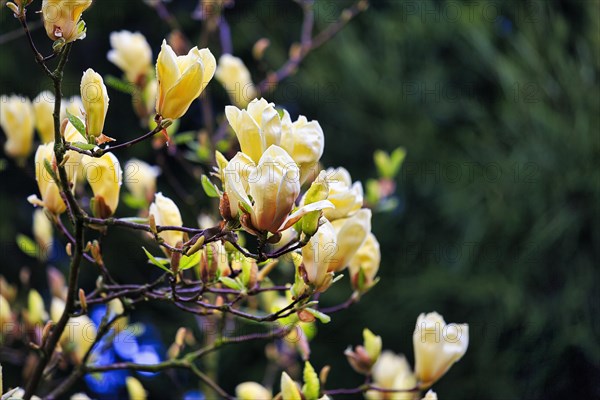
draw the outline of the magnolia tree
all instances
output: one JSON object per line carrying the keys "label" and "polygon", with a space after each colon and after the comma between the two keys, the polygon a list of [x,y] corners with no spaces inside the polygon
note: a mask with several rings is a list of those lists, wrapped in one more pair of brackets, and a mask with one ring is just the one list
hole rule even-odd
{"label": "magnolia tree", "polygon": [[[1,126],[6,136],[5,153],[23,167],[30,163],[35,129],[40,133],[34,160],[39,193],[32,194],[34,239],[18,237],[20,247],[46,248],[56,241],[65,244],[70,263],[66,276],[47,265],[50,299],[45,299],[33,288],[18,296],[16,287],[2,279],[0,314],[2,348],[27,348],[21,382],[5,382],[3,398],[60,398],[72,394],[73,388],[90,375],[97,377],[114,370],[130,370],[126,383],[130,398],[143,399],[147,395],[138,374],[183,368],[196,377],[206,396],[247,399],[317,399],[363,393],[368,399],[436,399],[430,388],[465,352],[468,345],[468,325],[449,324],[437,313],[419,315],[413,337],[415,366],[411,368],[404,356],[382,350],[382,339],[364,328],[364,344],[348,348],[344,354],[353,369],[364,376],[364,384],[353,388],[334,388],[327,381],[329,367],[310,364],[310,349],[317,323],[328,323],[335,312],[348,308],[376,285],[380,258],[379,243],[371,231],[371,209],[378,210],[393,191],[393,180],[404,158],[403,149],[374,155],[380,178],[369,181],[366,194],[343,167],[322,169],[319,161],[325,149],[325,136],[318,122],[301,115],[294,120],[289,112],[263,98],[269,91],[294,72],[307,55],[327,41],[368,6],[361,0],[315,35],[313,0],[298,1],[304,13],[300,42],[291,45],[289,61],[255,85],[244,63],[233,55],[229,27],[221,11],[234,1],[202,1],[197,16],[202,21],[203,39],[213,35],[221,39],[215,48],[189,48],[190,39],[175,29],[154,60],[151,47],[142,34],[125,31],[111,33],[108,59],[123,71],[123,79],[110,78],[109,87],[124,89],[133,96],[133,111],[149,130],[129,142],[104,129],[105,119],[110,118],[109,93],[102,75],[91,68],[81,72],[80,97],[63,98],[61,87],[69,56],[87,35],[82,16],[93,0],[44,0],[41,5],[42,23],[51,42],[40,44],[33,41],[26,21],[40,6],[33,0],[15,0],[6,4],[21,23],[37,63],[53,85],[53,92],[43,92],[32,102],[21,96],[2,97]],[[150,141],[156,149],[168,145],[172,157],[181,156],[185,149],[222,149],[207,158],[212,164],[198,180],[207,196],[215,198],[214,214],[207,209],[196,226],[184,225],[177,203],[157,190],[158,169],[151,160],[128,159],[123,177],[121,162],[131,145],[147,146]],[[180,327],[165,355],[154,362],[130,360],[106,363],[101,354],[133,326],[129,322],[141,303],[155,304],[165,302],[172,311],[198,316],[197,321],[215,328],[201,330],[202,342],[191,325]],[[219,349],[255,341],[267,342],[267,358],[279,378],[238,384],[233,394],[222,388],[214,370],[214,356]],[[156,277],[142,284],[116,281],[104,256],[117,249],[100,246],[101,238],[117,229],[129,230],[149,243],[136,250],[148,258],[149,275]],[[345,285],[343,275],[353,290],[350,299],[334,307],[322,308],[318,302],[332,286]],[[205,125],[186,141],[177,132],[179,118],[203,110]],[[233,105],[214,111],[206,89],[216,84],[224,86]],[[84,292],[77,280],[83,264],[91,264],[98,273],[95,289]],[[147,2],[168,22],[174,20],[160,0]],[[253,329],[243,335],[231,334],[230,324],[245,322]],[[269,44],[264,38],[253,47],[254,57],[259,61]],[[128,210],[139,209],[138,215],[123,215],[120,198]],[[89,314],[98,308],[104,313],[95,324]],[[128,193],[120,194],[123,180]],[[71,398],[88,398],[82,392]],[[35,253],[44,261],[46,252]],[[218,62],[212,53],[221,52]]]}

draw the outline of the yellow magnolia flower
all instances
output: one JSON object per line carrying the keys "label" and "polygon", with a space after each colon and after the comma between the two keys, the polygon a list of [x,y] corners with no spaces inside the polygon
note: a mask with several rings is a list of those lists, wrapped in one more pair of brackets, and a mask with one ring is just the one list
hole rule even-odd
{"label": "yellow magnolia flower", "polygon": [[447,372],[450,367],[456,362],[461,359],[466,352],[469,340],[469,332],[467,324],[446,324],[442,316],[435,312],[427,314],[422,314],[418,317],[415,330],[413,336],[413,343],[415,355],[415,373],[418,379],[421,388],[428,388]]}
{"label": "yellow magnolia flower", "polygon": [[9,97],[5,96],[0,96],[0,124],[7,138],[4,147],[6,154],[10,157],[19,160],[23,160],[31,154],[33,140],[34,128],[34,121],[35,117],[33,107],[30,101],[25,97],[13,95]]}
{"label": "yellow magnolia flower", "polygon": [[236,386],[235,393],[236,391],[236,398],[239,400],[267,400],[272,398],[272,392],[256,382],[243,382]]}
{"label": "yellow magnolia flower", "polygon": [[329,270],[334,272],[338,272],[344,269],[365,241],[371,229],[371,210],[367,209],[362,209],[350,217],[333,221],[332,225],[336,232],[337,238],[337,245],[335,253],[332,255]]}
{"label": "yellow magnolia flower", "polygon": [[[73,317],[68,320],[65,330],[61,336],[60,341],[62,348],[71,356],[72,360],[75,364],[80,364],[83,358],[94,342],[97,334],[96,327],[90,318],[86,315],[82,315],[78,317]],[[65,303],[61,298],[54,297],[51,302],[50,313],[51,320],[55,323],[58,322],[65,308]]]}
{"label": "yellow magnolia flower", "polygon": [[160,172],[160,167],[152,166],[145,162],[137,159],[131,159],[125,166],[125,171],[127,172],[125,184],[130,193],[137,199],[145,200],[149,202],[156,191],[156,180]]}
{"label": "yellow magnolia flower", "polygon": [[60,117],[61,121],[67,118],[67,110],[71,114],[78,117],[83,120],[85,120],[83,109],[84,109],[81,97],[77,96],[73,96],[62,100],[61,105],[61,110]]}
{"label": "yellow magnolia flower", "polygon": [[227,54],[223,54],[219,60],[218,66],[216,70],[215,77],[225,88],[234,104],[240,107],[245,107],[256,95],[256,89],[254,85],[249,71],[240,58]]}
{"label": "yellow magnolia flower", "polygon": [[302,395],[298,386],[291,378],[286,372],[282,372],[280,385],[281,387],[281,396],[283,400],[302,400]]}
{"label": "yellow magnolia flower", "polygon": [[47,35],[50,39],[55,41],[60,39],[64,39],[66,43],[85,38],[85,24],[81,19],[82,13],[92,4],[92,0],[43,0],[42,7],[42,14]]}
{"label": "yellow magnolia flower", "polygon": [[110,41],[112,48],[107,55],[108,60],[117,66],[125,73],[127,80],[133,83],[137,83],[141,77],[145,76],[150,70],[152,63],[152,51],[144,35],[138,32],[134,33],[124,30],[119,32],[112,32],[110,36]]}
{"label": "yellow magnolia flower", "polygon": [[363,188],[361,182],[352,183],[351,177],[347,170],[342,167],[336,169],[332,168],[326,169],[326,175],[330,190],[328,199],[334,204],[335,208],[324,211],[324,216],[331,221],[348,216],[357,211],[362,207],[363,201]]}
{"label": "yellow magnolia flower", "polygon": [[235,133],[240,144],[241,151],[245,154],[253,161],[257,163],[266,149],[273,145],[279,145],[281,137],[281,120],[277,111],[273,103],[268,103],[264,98],[256,99],[249,103],[246,110],[241,110],[234,106],[226,106],[225,111],[227,119]]}
{"label": "yellow magnolia flower", "polygon": [[324,220],[324,222],[306,245],[302,249],[302,259],[308,282],[312,284],[317,292],[323,292],[331,285],[333,274],[329,271],[333,270],[336,251],[338,246],[336,233],[330,221]]}
{"label": "yellow magnolia flower", "polygon": [[91,187],[94,194],[94,201],[92,209],[95,216],[102,218],[107,218],[115,212],[119,202],[120,187],[122,182],[122,170],[116,157],[111,153],[105,153],[101,158],[96,158],[84,155],[82,159],[82,163],[87,181]]}
{"label": "yellow magnolia flower", "polygon": [[282,120],[281,143],[281,147],[285,149],[299,166],[301,174],[301,183],[303,183],[313,170],[318,169],[318,163],[324,151],[324,134],[320,125],[317,120],[308,121],[306,117],[301,115],[296,121],[292,123],[289,113],[284,110],[284,114]]}
{"label": "yellow magnolia flower", "polygon": [[[154,203],[151,204],[149,210],[149,214],[154,216],[156,225],[169,226],[182,226],[183,224],[180,212],[176,204],[171,199],[164,196],[160,192],[156,194]],[[164,239],[165,243],[175,247],[178,242],[183,241],[183,232],[179,231],[164,231],[159,233],[159,236]]]}
{"label": "yellow magnolia flower", "polygon": [[35,125],[42,143],[47,143],[54,140],[55,131],[54,130],[54,120],[53,116],[55,100],[54,94],[49,91],[44,91],[35,98],[33,102],[33,106],[35,114]]}
{"label": "yellow magnolia flower", "polygon": [[[390,351],[384,351],[379,357],[372,369],[372,376],[374,385],[383,389],[406,390],[410,390],[415,388],[417,381],[406,359],[403,355],[397,355]],[[383,392],[371,390],[365,393],[365,397],[370,400],[414,400],[416,396],[414,392]]]}
{"label": "yellow magnolia flower", "polygon": [[43,209],[35,209],[33,216],[33,234],[36,241],[40,248],[39,255],[41,259],[46,259],[52,249],[53,239],[53,231],[52,224],[46,215]]}
{"label": "yellow magnolia flower", "polygon": [[[300,191],[300,184],[298,178],[298,168],[287,152],[278,146],[272,145],[262,154],[257,165],[244,153],[238,153],[227,165],[224,170],[224,181],[230,204],[231,213],[234,217],[242,211],[250,217],[250,221],[241,221],[249,230],[268,231],[274,233],[287,229],[307,213],[333,206],[326,200],[316,202],[302,207],[290,215]],[[239,209],[240,205],[243,210]]]}
{"label": "yellow magnolia flower", "polygon": [[199,49],[195,47],[185,56],[177,56],[171,47],[164,40],[156,64],[156,71],[158,82],[158,95],[156,101],[156,110],[158,114],[167,119],[178,119],[185,114],[194,100],[199,97],[214,75],[216,68],[216,61],[209,49]]}
{"label": "yellow magnolia flower", "polygon": [[[365,241],[355,254],[350,260],[348,266],[352,285],[355,290],[365,291],[372,286],[379,268],[381,257],[380,246],[375,236],[371,233],[369,233]],[[363,287],[359,287],[359,277],[361,269],[364,277]]]}
{"label": "yellow magnolia flower", "polygon": [[57,172],[56,163],[54,155],[54,142],[50,142],[39,146],[35,155],[35,165],[36,179],[42,200],[33,195],[28,198],[29,202],[35,205],[42,206],[50,212],[56,215],[63,213],[66,209],[66,205],[63,200],[60,193],[59,187],[50,174],[46,169],[45,164],[46,160],[50,165],[56,174]]}
{"label": "yellow magnolia flower", "polygon": [[108,111],[109,99],[106,87],[101,76],[90,68],[83,75],[81,82],[81,97],[85,113],[86,131],[89,136],[97,137],[103,133],[105,119]]}

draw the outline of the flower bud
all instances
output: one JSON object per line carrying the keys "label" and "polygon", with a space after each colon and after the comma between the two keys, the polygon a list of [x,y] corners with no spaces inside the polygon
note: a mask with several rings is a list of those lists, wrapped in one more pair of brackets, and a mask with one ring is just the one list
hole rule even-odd
{"label": "flower bud", "polygon": [[9,97],[5,96],[0,96],[0,125],[5,134],[7,139],[5,143],[4,148],[6,155],[19,161],[23,161],[28,157],[31,152],[33,140],[34,128],[34,121],[35,117],[33,107],[30,101],[24,97],[14,95]]}
{"label": "flower bud", "polygon": [[49,91],[44,91],[37,96],[33,101],[33,105],[35,116],[35,126],[41,139],[42,143],[47,143],[54,140],[55,137],[54,120],[53,116],[55,100],[55,96]]}
{"label": "flower bud", "polygon": [[282,400],[302,400],[302,396],[300,391],[297,385],[286,372],[282,372],[281,379],[281,390]]}
{"label": "flower bud", "polygon": [[[319,201],[326,200],[329,194],[329,189],[327,181],[325,178],[324,171],[318,176],[318,177],[311,185],[304,197],[303,202],[305,205],[315,203]],[[307,214],[300,220],[302,232],[309,237],[313,236],[319,227],[319,220],[323,211],[320,210],[314,211]]]}
{"label": "flower bud", "polygon": [[110,41],[112,48],[107,55],[108,60],[121,69],[125,74],[128,81],[132,83],[138,83],[141,77],[145,76],[151,68],[152,62],[152,51],[144,35],[138,32],[134,33],[125,30],[118,32],[112,32],[110,36]]}
{"label": "flower bud", "polygon": [[438,400],[437,394],[433,390],[429,390],[423,398],[422,400]]}
{"label": "flower bud", "polygon": [[66,43],[85,38],[85,24],[81,19],[82,13],[92,4],[92,0],[43,0],[42,7],[42,13],[46,32],[49,38],[54,41],[61,39]]}
{"label": "flower bud", "polygon": [[130,193],[137,199],[150,202],[156,190],[156,180],[160,173],[160,167],[152,166],[145,162],[137,159],[131,159],[125,166],[125,171],[127,171],[127,177],[125,181],[125,184]]}
{"label": "flower bud", "polygon": [[381,352],[382,344],[381,337],[374,335],[369,329],[363,329],[363,335],[364,341],[363,346],[356,346],[354,351],[349,347],[344,353],[353,369],[357,372],[366,375],[370,373],[371,369],[378,359]]}
{"label": "flower bud", "polygon": [[272,395],[271,391],[259,384],[255,382],[244,382],[237,385],[235,391],[237,400],[248,400],[267,399],[271,399]]}
{"label": "flower bud", "polygon": [[249,71],[240,58],[228,54],[224,54],[220,57],[218,66],[215,73],[215,77],[224,87],[233,103],[239,107],[245,107],[256,95],[256,89],[254,85]]}
{"label": "flower bud", "polygon": [[28,298],[27,319],[30,325],[41,325],[47,320],[48,316],[45,307],[44,302],[41,296],[37,290],[31,289],[28,294]]}
{"label": "flower bud", "polygon": [[[0,295],[0,326],[4,326],[4,324],[11,322],[13,318],[9,303],[7,299],[1,294]],[[1,331],[0,334],[2,333]]]}
{"label": "flower bud", "polygon": [[302,388],[302,393],[306,400],[315,400],[319,399],[320,388],[320,384],[318,376],[310,362],[306,361],[303,373],[304,384]]}
{"label": "flower bud", "polygon": [[33,216],[33,235],[40,249],[39,255],[42,260],[46,259],[49,253],[51,252],[53,243],[53,232],[52,223],[46,215],[43,209],[35,209]]}
{"label": "flower bud", "polygon": [[146,392],[143,387],[139,380],[129,375],[126,379],[126,386],[129,397],[129,399],[136,400],[146,400],[147,396]]}
{"label": "flower bud", "polygon": [[348,265],[349,269],[352,286],[353,288],[361,293],[366,292],[375,282],[375,277],[378,271],[381,259],[380,246],[375,236],[370,232],[365,241],[360,247],[354,256],[350,260]]}
{"label": "flower bud", "polygon": [[115,212],[119,202],[120,187],[122,182],[122,170],[116,157],[111,153],[105,153],[102,157],[96,158],[88,156],[83,156],[82,163],[85,170],[86,178],[91,187],[94,194],[94,201],[92,208],[94,215],[100,218],[108,218]]}
{"label": "flower bud", "polygon": [[[164,196],[160,192],[155,195],[155,201],[150,205],[149,212],[154,218],[156,225],[161,226],[182,226],[183,224],[180,212],[177,206],[171,199]],[[167,230],[169,231],[163,231],[158,234],[166,243],[175,247],[178,242],[183,241],[183,232],[179,231]]]}
{"label": "flower bud", "polygon": [[324,216],[331,221],[351,215],[360,209],[363,204],[363,188],[361,182],[352,183],[351,177],[347,170],[342,167],[336,169],[330,168],[326,170],[326,174],[329,187],[329,195],[328,200],[332,202],[335,207],[334,209],[329,209],[324,211]]}
{"label": "flower bud", "polygon": [[156,112],[165,119],[179,119],[185,114],[194,100],[199,97],[214,75],[216,67],[216,61],[209,49],[199,49],[195,47],[185,56],[177,56],[171,47],[164,40],[156,64],[156,71],[158,82],[158,95],[156,101]]}
{"label": "flower bud", "polygon": [[108,111],[109,99],[106,87],[101,76],[90,68],[83,75],[81,82],[81,98],[85,112],[86,132],[88,136],[97,137],[103,133],[105,119]]}
{"label": "flower bud", "polygon": [[349,263],[352,258],[365,241],[371,229],[371,210],[367,209],[362,209],[348,218],[341,219],[331,222],[337,234],[337,247],[331,258],[331,263],[329,267],[329,271],[338,272],[344,269]]}
{"label": "flower bud", "polygon": [[413,343],[415,355],[415,374],[419,381],[419,387],[423,389],[428,388],[447,372],[449,368],[465,354],[468,346],[469,336],[468,324],[446,324],[442,316],[435,312],[427,314],[422,314],[418,317],[415,330],[413,336]]}

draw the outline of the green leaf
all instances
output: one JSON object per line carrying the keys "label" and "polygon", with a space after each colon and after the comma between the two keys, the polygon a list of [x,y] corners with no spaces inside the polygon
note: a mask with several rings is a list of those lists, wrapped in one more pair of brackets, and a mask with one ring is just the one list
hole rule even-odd
{"label": "green leaf", "polygon": [[180,144],[186,144],[186,143],[194,141],[196,137],[196,132],[194,131],[187,131],[185,132],[177,133],[172,139],[174,143],[175,144],[179,145]]}
{"label": "green leaf", "polygon": [[148,222],[148,218],[136,217],[127,217],[125,218],[119,218],[120,221],[135,223],[140,224],[147,224]]}
{"label": "green leaf", "polygon": [[79,148],[83,150],[92,150],[97,146],[94,144],[92,144],[80,142],[75,142],[70,144],[73,146]]}
{"label": "green leaf", "polygon": [[202,175],[201,179],[201,183],[203,188],[205,192],[209,197],[216,198],[220,197],[219,191],[206,175]]}
{"label": "green leaf", "polygon": [[21,234],[17,234],[16,238],[16,242],[19,249],[29,256],[35,258],[38,254],[38,246],[36,242],[32,239],[25,235]]}
{"label": "green leaf", "polygon": [[135,87],[127,81],[123,80],[111,75],[107,75],[104,79],[105,84],[110,87],[121,92],[128,94],[133,94],[135,91]]}
{"label": "green leaf", "polygon": [[240,285],[240,282],[228,277],[223,276],[219,278],[219,281],[229,288],[231,289],[238,290],[242,290],[243,288],[244,287]]}
{"label": "green leaf", "polygon": [[[72,114],[67,110],[66,111],[67,117],[69,121],[85,139],[86,135],[86,129],[84,124],[82,120],[78,117]],[[87,150],[92,150],[90,149],[84,149]]]}
{"label": "green leaf", "polygon": [[179,270],[186,270],[195,266],[200,262],[201,252],[200,253],[199,251],[189,256],[187,256],[183,255],[180,261]]}
{"label": "green leaf", "polygon": [[302,388],[302,391],[306,399],[307,400],[318,400],[319,396],[320,388],[320,384],[318,376],[310,362],[306,361],[303,373],[303,378],[305,383]]}
{"label": "green leaf", "polygon": [[142,247],[142,248],[146,255],[148,259],[152,264],[169,273],[172,274],[172,271],[168,268],[166,267],[150,253],[144,248],[146,247]]}
{"label": "green leaf", "polygon": [[[134,209],[146,209],[148,206],[147,202],[145,199],[141,199],[134,196],[130,193],[125,193],[123,196],[122,200],[127,207]],[[147,219],[140,223],[148,223]]]}
{"label": "green leaf", "polygon": [[321,322],[325,324],[329,323],[331,321],[331,317],[319,311],[312,308],[305,308],[304,310],[308,312]]}

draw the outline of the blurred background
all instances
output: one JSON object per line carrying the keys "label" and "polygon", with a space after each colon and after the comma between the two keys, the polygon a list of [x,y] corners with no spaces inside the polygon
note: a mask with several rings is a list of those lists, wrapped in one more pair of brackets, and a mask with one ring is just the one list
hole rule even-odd
{"label": "blurred background", "polygon": [[[442,400],[600,398],[600,135],[600,93],[599,89],[600,9],[598,1],[373,0],[369,9],[357,17],[332,40],[306,58],[297,75],[285,80],[267,99],[321,123],[327,141],[322,161],[325,166],[345,166],[357,181],[377,177],[372,152],[404,147],[408,153],[397,180],[394,207],[374,213],[373,230],[382,245],[381,282],[354,307],[334,315],[331,323],[318,326],[319,334],[312,344],[311,363],[317,367],[332,365],[328,388],[358,386],[363,379],[351,370],[342,353],[347,346],[360,343],[363,326],[383,337],[384,348],[405,354],[413,364],[412,334],[418,314],[437,310],[449,322],[470,323],[470,343],[467,353],[434,388]],[[294,1],[238,1],[224,12],[232,31],[234,54],[244,60],[257,83],[286,60],[289,45],[298,40],[303,12]],[[89,36],[74,47],[65,80],[65,96],[78,95],[80,75],[88,66],[105,75],[120,76],[120,71],[106,60],[110,32],[125,29],[146,34],[155,56],[171,28],[142,0],[102,0],[85,13]],[[0,273],[11,283],[21,286],[19,272],[25,266],[31,271],[30,285],[49,299],[44,265],[20,251],[14,239],[19,232],[31,236],[32,207],[25,198],[36,191],[32,155],[24,170],[0,152],[0,242],[2,247]],[[0,94],[18,93],[32,98],[50,86],[34,61],[23,37],[12,39],[19,23],[4,6],[0,14]],[[182,165],[147,145],[134,147],[124,158],[136,156],[152,163],[161,158],[163,171],[158,188],[174,198],[184,212],[184,223],[194,226],[199,212],[214,207]],[[132,318],[148,327],[138,341],[143,356],[163,358],[178,326],[194,325],[194,318],[176,313],[166,305],[144,307]],[[105,241],[107,265],[120,281],[145,282],[151,278],[144,256],[134,249],[144,240],[116,229]],[[229,392],[242,380],[261,380],[266,366],[263,343],[223,350],[219,364],[219,380]],[[109,89],[111,101],[106,131],[119,138],[132,138],[142,133],[128,95]],[[175,398],[196,385],[191,376],[176,380],[169,373],[139,377],[153,398]],[[193,17],[198,1],[174,0],[166,4],[187,36],[196,40],[202,23]],[[316,30],[328,26],[351,1],[317,0]],[[320,298],[327,306],[341,303],[350,293],[349,285],[337,285]],[[30,12],[34,37],[46,54],[52,45],[37,22],[38,16]],[[2,360],[6,387],[19,383],[20,366]],[[203,122],[198,104],[184,117],[180,131],[187,131]],[[265,36],[272,42],[260,63],[252,59],[252,45]],[[227,103],[227,94],[217,83],[208,86],[218,111]],[[64,272],[68,263],[60,244],[49,261]],[[81,286],[92,288],[96,274],[86,263]],[[113,398],[124,391],[118,384],[111,394],[97,392],[95,398]],[[217,37],[208,42],[215,55],[221,54]],[[179,178],[186,191],[169,183],[171,175]],[[123,204],[116,215],[128,216],[134,213]],[[80,390],[92,390],[95,383],[78,385]]]}

